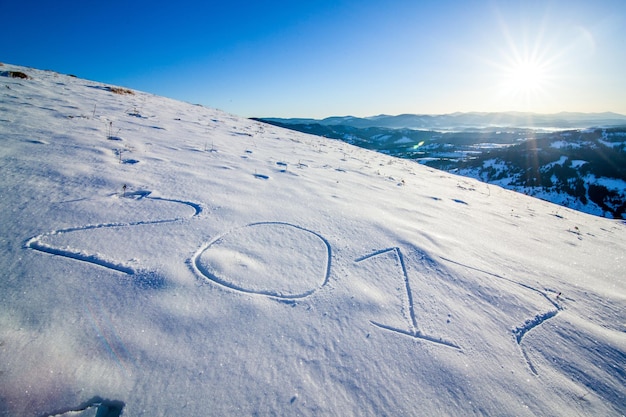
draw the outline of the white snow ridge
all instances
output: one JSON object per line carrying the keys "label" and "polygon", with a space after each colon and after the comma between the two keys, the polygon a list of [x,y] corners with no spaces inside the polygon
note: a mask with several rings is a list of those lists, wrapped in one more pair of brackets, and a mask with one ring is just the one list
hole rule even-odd
{"label": "white snow ridge", "polygon": [[[618,416],[626,414],[626,227],[622,222],[591,216],[493,186],[334,141],[261,124],[215,110],[59,74],[5,64],[0,67],[0,216],[0,416],[225,416]],[[11,76],[20,71],[30,78]]]}

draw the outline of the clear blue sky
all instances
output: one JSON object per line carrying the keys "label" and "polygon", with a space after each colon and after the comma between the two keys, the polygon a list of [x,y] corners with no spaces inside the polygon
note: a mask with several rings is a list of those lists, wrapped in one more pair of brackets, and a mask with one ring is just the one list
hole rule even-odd
{"label": "clear blue sky", "polygon": [[314,117],[414,113],[438,114],[459,111],[499,111],[512,110],[546,112],[572,111],[595,112],[611,111],[626,114],[626,0],[441,0],[423,1],[383,0],[247,1],[237,0],[159,1],[68,1],[0,0],[2,31],[0,39],[0,61],[73,74],[80,77],[120,85],[229,111],[242,116]]}

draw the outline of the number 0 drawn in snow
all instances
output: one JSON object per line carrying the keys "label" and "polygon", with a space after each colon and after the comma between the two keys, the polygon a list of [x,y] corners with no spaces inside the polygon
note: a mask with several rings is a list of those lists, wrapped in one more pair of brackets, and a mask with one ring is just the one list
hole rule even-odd
{"label": "number 0 drawn in snow", "polygon": [[416,317],[413,304],[413,298],[410,286],[409,278],[406,267],[405,261],[401,251],[398,247],[379,250],[371,254],[360,257],[354,261],[358,263],[367,261],[385,254],[392,253],[400,264],[402,274],[404,299],[402,303],[406,305],[404,317],[407,325],[405,329],[376,321],[370,320],[371,324],[379,328],[416,338],[428,341],[434,343],[457,349],[461,349],[458,345],[438,337],[434,337],[426,334],[420,330]]}
{"label": "number 0 drawn in snow", "polygon": [[201,247],[194,257],[193,264],[200,275],[229,288],[239,291],[289,299],[306,297],[327,283],[330,270],[331,248],[325,238],[314,232],[292,224],[276,222],[264,222],[251,224],[232,231]]}

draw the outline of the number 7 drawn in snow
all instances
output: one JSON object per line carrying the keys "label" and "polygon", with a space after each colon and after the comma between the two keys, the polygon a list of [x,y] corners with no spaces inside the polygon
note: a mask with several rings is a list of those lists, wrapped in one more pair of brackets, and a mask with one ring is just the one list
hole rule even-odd
{"label": "number 7 drawn in snow", "polygon": [[419,329],[413,305],[413,299],[407,270],[404,258],[399,247],[393,247],[376,251],[370,254],[355,259],[355,263],[361,263],[381,255],[392,252],[399,262],[402,272],[402,276],[404,283],[405,298],[404,302],[408,303],[408,330],[401,329],[372,320],[369,322],[375,326],[390,331],[438,344],[457,349],[461,349],[458,345],[440,338],[431,336],[424,333]]}

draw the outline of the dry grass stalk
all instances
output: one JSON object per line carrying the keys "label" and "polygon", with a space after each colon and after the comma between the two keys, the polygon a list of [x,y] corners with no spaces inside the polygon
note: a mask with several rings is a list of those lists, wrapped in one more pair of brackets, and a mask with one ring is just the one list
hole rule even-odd
{"label": "dry grass stalk", "polygon": [[116,94],[120,94],[124,95],[125,94],[134,95],[134,93],[132,90],[120,87],[115,87],[109,86],[105,88],[111,92]]}

